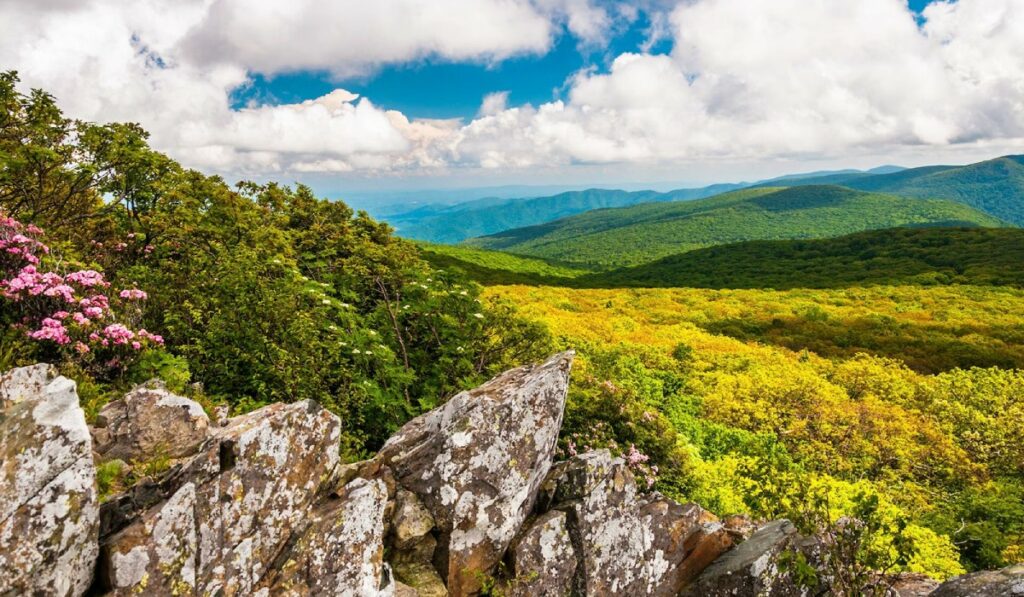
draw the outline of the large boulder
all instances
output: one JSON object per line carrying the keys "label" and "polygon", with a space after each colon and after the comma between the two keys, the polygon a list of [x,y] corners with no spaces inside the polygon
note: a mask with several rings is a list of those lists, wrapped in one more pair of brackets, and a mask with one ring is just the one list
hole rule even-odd
{"label": "large boulder", "polygon": [[401,486],[416,494],[430,512],[438,528],[438,544],[434,560],[452,595],[474,594],[481,588],[482,579],[491,573],[532,510],[539,487],[550,468],[561,423],[573,353],[567,351],[542,364],[512,370],[471,391],[458,394],[442,406],[407,423],[384,446],[378,458],[392,468]]}
{"label": "large boulder", "polygon": [[264,595],[389,596],[394,594],[396,588],[385,569],[384,558],[384,515],[388,500],[387,490],[383,481],[358,478],[349,483],[337,498],[329,500],[309,516],[309,525],[289,552],[287,559],[275,565],[275,569],[271,574],[270,588],[262,590]]}
{"label": "large boulder", "polygon": [[102,583],[117,594],[131,594],[144,590],[148,595],[188,593],[242,595],[253,593],[299,528],[303,527],[339,459],[337,442],[340,436],[340,420],[311,400],[292,404],[275,404],[230,421],[227,426],[217,429],[202,451],[176,473],[183,481],[170,498],[150,508],[143,515],[105,541],[102,570],[106,573]]}
{"label": "large boulder", "polygon": [[128,461],[145,460],[160,456],[178,458],[192,455],[208,437],[210,425],[209,418],[198,403],[169,392],[161,382],[153,381],[135,389],[120,399],[108,403],[100,410],[94,435],[96,440],[96,451],[105,459],[120,459]]}
{"label": "large boulder", "polygon": [[[567,513],[567,524],[578,562],[572,594],[599,595],[617,595],[674,596],[721,553],[731,547],[732,540],[721,524],[696,504],[679,504],[656,493],[643,495],[639,493],[632,473],[622,458],[614,458],[605,450],[586,453],[558,465],[544,484],[540,507]],[[555,559],[562,559],[561,555],[551,554]]]}
{"label": "large boulder", "polygon": [[696,581],[689,585],[682,595],[686,597],[709,597],[746,595],[769,596],[800,596],[824,593],[824,588],[814,592],[796,585],[782,562],[785,553],[813,553],[813,543],[800,536],[795,526],[787,520],[778,520],[763,526],[737,547],[720,557],[700,574]]}
{"label": "large boulder", "polygon": [[83,412],[79,405],[74,382],[58,375],[52,366],[36,365],[11,371],[0,377],[0,595],[81,595],[90,584],[98,551],[98,503],[90,437]]}
{"label": "large boulder", "polygon": [[513,546],[511,561],[513,577],[510,581],[509,594],[513,597],[528,597],[534,595],[550,595],[554,597],[570,595],[579,563],[569,532],[566,512],[551,511],[543,514],[533,521],[516,540]]}
{"label": "large boulder", "polygon": [[1024,562],[996,571],[977,572],[950,580],[942,584],[932,593],[930,597],[1017,597],[1024,596]]}

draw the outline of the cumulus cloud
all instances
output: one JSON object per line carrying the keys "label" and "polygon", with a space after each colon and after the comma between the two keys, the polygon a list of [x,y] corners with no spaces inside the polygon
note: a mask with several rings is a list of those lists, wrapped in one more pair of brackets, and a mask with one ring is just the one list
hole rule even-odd
{"label": "cumulus cloud", "polygon": [[[699,0],[678,5],[668,17],[674,46],[671,55],[625,54],[615,59],[607,73],[584,71],[573,78],[567,103],[555,102],[530,111],[515,108],[504,114],[490,114],[466,127],[462,147],[479,154],[484,165],[520,166],[561,162],[626,163],[834,156],[849,152],[874,152],[881,156],[908,147],[948,148],[978,142],[995,143],[1009,149],[1024,147],[1024,0],[969,0],[931,5],[920,26],[902,0],[780,0],[752,3],[742,0]],[[496,138],[509,139],[502,152]],[[544,144],[541,152],[530,146]]]}
{"label": "cumulus cloud", "polygon": [[[187,164],[228,173],[393,171],[426,172],[471,168],[512,170],[575,164],[679,164],[715,160],[762,160],[867,154],[887,156],[918,148],[944,152],[974,147],[1021,149],[1024,139],[1024,0],[963,0],[931,4],[918,22],[902,0],[777,0],[751,3],[745,0],[648,1],[629,4],[587,0],[398,0],[319,2],[311,0],[101,0],[24,2],[0,0],[0,64],[18,69],[27,84],[51,90],[71,115],[97,120],[135,120],[152,130],[154,144]],[[638,7],[649,15],[652,39],[671,39],[672,54],[652,55],[641,49],[615,57],[607,69],[582,71],[569,77],[565,99],[537,105],[509,106],[507,91],[485,96],[479,112],[470,122],[426,120],[391,110],[341,89],[314,100],[292,104],[231,109],[229,95],[255,72],[268,74],[315,68],[342,76],[424,57],[488,63],[518,55],[544,53],[563,24],[584,44],[602,44],[620,22],[638,18]]]}
{"label": "cumulus cloud", "polygon": [[480,116],[490,116],[505,111],[507,108],[509,93],[508,91],[500,91],[488,94],[483,99],[479,112]]}
{"label": "cumulus cloud", "polygon": [[453,60],[499,60],[518,54],[544,52],[553,34],[552,22],[527,0],[345,0],[327,2],[320,0],[218,0],[212,3],[204,19],[182,42],[184,52],[193,62],[243,64],[254,71],[267,74],[310,69],[327,71],[344,76],[367,71],[380,64],[410,61],[430,55]]}

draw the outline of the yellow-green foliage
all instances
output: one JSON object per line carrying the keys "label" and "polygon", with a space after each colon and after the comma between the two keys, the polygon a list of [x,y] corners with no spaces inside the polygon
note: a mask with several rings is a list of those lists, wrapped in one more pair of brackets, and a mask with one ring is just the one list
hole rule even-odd
{"label": "yellow-green foliage", "polygon": [[[565,432],[577,443],[636,445],[662,467],[658,488],[679,498],[695,499],[722,514],[759,511],[756,495],[774,495],[775,515],[785,515],[783,496],[805,475],[828,488],[838,515],[853,492],[877,492],[880,512],[909,518],[906,532],[917,553],[904,568],[941,578],[968,569],[997,566],[1019,556],[1024,539],[1024,446],[1024,370],[954,367],[958,364],[1004,359],[1009,366],[1021,366],[1023,349],[1017,339],[1024,322],[1024,291],[995,287],[890,287],[792,291],[670,289],[588,290],[548,287],[496,286],[485,294],[514,302],[526,316],[546,323],[559,342],[579,350],[567,411]],[[875,322],[872,334],[850,342],[862,321]]]}

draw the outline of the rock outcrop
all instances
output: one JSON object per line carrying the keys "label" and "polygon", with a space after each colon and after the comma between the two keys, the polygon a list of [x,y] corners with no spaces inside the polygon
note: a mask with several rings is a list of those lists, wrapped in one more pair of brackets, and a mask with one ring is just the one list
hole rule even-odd
{"label": "rock outcrop", "polygon": [[948,581],[939,586],[930,596],[934,597],[1017,597],[1024,596],[1024,562],[1001,570],[977,572]]}
{"label": "rock outcrop", "polygon": [[0,595],[81,595],[90,584],[98,551],[99,510],[90,437],[84,414],[79,404],[74,382],[58,375],[51,366],[37,365],[11,371],[0,377]]}
{"label": "rock outcrop", "polygon": [[385,445],[377,458],[392,469],[400,485],[416,494],[433,516],[439,532],[434,561],[452,595],[470,594],[479,590],[483,576],[489,575],[534,507],[539,488],[552,463],[564,407],[573,353],[563,353],[538,366],[514,369],[476,389],[456,395],[444,405],[407,423]]}
{"label": "rock outcrop", "polygon": [[[340,419],[315,403],[275,404],[235,418],[218,415],[214,426],[198,404],[150,383],[103,407],[95,428],[88,429],[72,383],[44,365],[14,370],[0,380],[0,595],[151,595],[441,597],[491,593],[513,597],[578,595],[695,596],[810,595],[793,583],[782,562],[785,554],[799,551],[814,559],[817,542],[800,536],[787,520],[760,526],[740,516],[721,521],[696,504],[681,504],[659,494],[641,492],[627,463],[605,451],[592,451],[555,464],[554,457],[573,354],[563,353],[540,365],[512,370],[405,425],[371,461],[339,463]],[[978,573],[945,583],[932,594],[939,597],[1024,594],[1024,567]],[[136,467],[155,456],[170,465],[98,503],[95,461],[125,460]],[[895,591],[904,597],[929,594],[936,586],[925,578],[907,579]]]}
{"label": "rock outcrop", "polygon": [[158,454],[171,458],[179,458],[193,454],[207,438],[210,421],[200,405],[189,399],[172,394],[160,382],[154,381],[137,388],[122,398],[107,404],[100,410],[94,430],[94,450],[105,459],[146,460]]}
{"label": "rock outcrop", "polygon": [[[723,527],[696,504],[681,505],[658,494],[640,495],[631,472],[623,460],[602,450],[581,455],[557,466],[545,483],[541,506],[565,513],[577,565],[572,587],[572,594],[599,595],[676,595],[707,564],[732,544]],[[703,561],[703,566],[695,560],[687,563],[688,558],[696,555]],[[558,555],[552,554],[552,564]]]}
{"label": "rock outcrop", "polygon": [[780,559],[784,553],[802,551],[810,546],[802,545],[806,540],[799,535],[796,528],[789,521],[779,520],[768,524],[758,530],[737,547],[720,557],[703,572],[696,581],[686,588],[682,595],[688,597],[710,597],[744,595],[773,596],[809,595],[806,589],[798,588],[780,564]]}
{"label": "rock outcrop", "polygon": [[275,404],[231,420],[225,427],[217,428],[194,459],[184,467],[191,475],[170,497],[142,514],[140,518],[104,541],[101,583],[118,594],[132,594],[143,590],[156,594],[206,594],[251,595],[270,573],[274,562],[310,517],[319,494],[339,460],[337,445],[340,434],[340,420],[312,401],[291,404]]}

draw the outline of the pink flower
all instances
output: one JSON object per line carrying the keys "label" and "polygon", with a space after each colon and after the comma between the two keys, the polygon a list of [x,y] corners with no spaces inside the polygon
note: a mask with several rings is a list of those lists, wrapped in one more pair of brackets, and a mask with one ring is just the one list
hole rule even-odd
{"label": "pink flower", "polygon": [[150,340],[156,344],[161,345],[164,343],[164,339],[159,335],[150,333],[144,329],[140,329],[136,334],[138,337]]}
{"label": "pink flower", "polygon": [[122,290],[119,295],[121,298],[131,300],[145,300],[148,298],[148,294],[146,292],[136,288],[130,289]]}
{"label": "pink flower", "polygon": [[102,274],[93,270],[83,270],[81,271],[73,272],[66,277],[66,281],[76,283],[84,287],[91,287],[99,285],[104,286],[108,285],[105,281]]}
{"label": "pink flower", "polygon": [[104,295],[97,294],[83,299],[79,301],[79,305],[84,308],[87,307],[95,307],[104,310],[109,309],[109,299]]}
{"label": "pink flower", "polygon": [[29,337],[35,340],[50,340],[55,342],[60,345],[67,344],[71,341],[66,329],[60,321],[50,318],[45,318],[42,322],[42,328],[28,333]]}
{"label": "pink flower", "polygon": [[69,286],[65,284],[58,284],[45,289],[43,293],[47,296],[52,297],[60,297],[66,302],[70,303],[74,302],[74,290]]}
{"label": "pink flower", "polygon": [[650,457],[637,450],[634,444],[631,444],[626,456],[627,462],[630,466],[635,466],[647,462]]}
{"label": "pink flower", "polygon": [[91,320],[87,316],[80,312],[76,312],[71,316],[75,323],[81,326],[87,326],[91,324]]}
{"label": "pink flower", "polygon": [[136,351],[141,350],[142,346],[140,342],[134,340],[131,344],[132,348]]}
{"label": "pink flower", "polygon": [[84,343],[79,341],[75,343],[74,348],[78,353],[83,354],[90,352],[90,348]]}
{"label": "pink flower", "polygon": [[86,316],[92,318],[97,318],[103,315],[103,309],[96,307],[86,307],[82,310]]}
{"label": "pink flower", "polygon": [[111,324],[103,329],[102,334],[116,345],[128,344],[136,335],[122,324]]}

